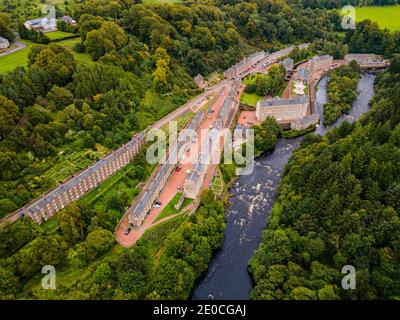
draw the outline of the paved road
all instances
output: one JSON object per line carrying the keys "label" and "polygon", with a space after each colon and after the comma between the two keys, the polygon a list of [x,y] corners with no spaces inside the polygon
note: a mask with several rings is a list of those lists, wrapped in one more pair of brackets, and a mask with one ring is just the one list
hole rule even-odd
{"label": "paved road", "polygon": [[7,50],[4,52],[0,53],[0,57],[5,56],[7,55],[15,52],[25,48],[26,46],[25,44],[19,41],[17,41],[13,44],[17,45],[17,48]]}
{"label": "paved road", "polygon": [[[128,218],[129,212],[126,212],[120,223],[116,229],[115,238],[123,247],[131,247],[143,234],[147,229],[153,226],[157,217],[179,191],[178,187],[182,187],[186,177],[187,170],[191,169],[193,163],[195,163],[198,155],[196,151],[192,151],[197,148],[193,148],[190,152],[186,153],[180,164],[182,169],[179,171],[173,171],[167,183],[160,193],[157,200],[161,202],[160,208],[152,208],[149,213],[145,218],[142,224],[138,227],[133,227],[131,231],[128,235],[125,235],[125,231],[128,227],[129,223]],[[197,130],[198,138],[198,143],[202,145],[202,137],[201,130],[209,130],[210,125],[216,121],[219,112],[232,86],[232,82],[229,82],[224,89],[221,95],[218,96],[214,102],[212,109],[213,108],[215,112],[211,115],[206,115],[204,119]],[[146,185],[150,184],[155,175],[154,175],[146,181]],[[195,105],[196,101],[191,105]],[[202,100],[200,97],[198,101]]]}

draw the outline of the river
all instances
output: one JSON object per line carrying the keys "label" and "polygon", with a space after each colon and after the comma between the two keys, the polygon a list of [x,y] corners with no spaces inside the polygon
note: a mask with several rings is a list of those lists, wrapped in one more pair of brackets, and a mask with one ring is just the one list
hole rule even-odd
{"label": "river", "polygon": [[[251,276],[247,270],[249,260],[261,242],[262,232],[265,228],[276,197],[283,170],[292,152],[298,147],[302,137],[291,139],[280,139],[272,153],[264,155],[256,159],[253,174],[246,176],[239,176],[230,189],[230,204],[227,210],[227,223],[225,231],[223,244],[219,252],[215,254],[206,273],[198,282],[193,291],[192,299],[249,299],[253,285]],[[316,96],[316,108],[321,117],[321,122],[314,133],[324,135],[330,129],[344,121],[353,122],[369,109],[368,102],[373,95],[373,85],[375,76],[371,74],[362,74],[357,89],[359,94],[348,114],[343,116],[332,125],[327,128],[322,123],[323,118],[322,111],[327,99],[326,93],[327,77],[323,77],[318,84],[318,88]]]}

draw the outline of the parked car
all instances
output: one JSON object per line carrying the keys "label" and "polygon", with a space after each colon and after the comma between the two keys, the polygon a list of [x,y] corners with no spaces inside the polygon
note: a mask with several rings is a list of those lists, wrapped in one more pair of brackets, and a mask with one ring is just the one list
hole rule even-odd
{"label": "parked car", "polygon": [[156,200],[153,204],[153,208],[159,208],[161,206],[161,202],[157,201]]}
{"label": "parked car", "polygon": [[131,227],[128,227],[125,231],[125,235],[128,235],[130,233],[131,229]]}
{"label": "parked car", "polygon": [[183,190],[183,187],[182,186],[178,186],[178,190]]}
{"label": "parked car", "polygon": [[175,171],[180,172],[182,168],[183,167],[179,167],[179,166],[175,168]]}

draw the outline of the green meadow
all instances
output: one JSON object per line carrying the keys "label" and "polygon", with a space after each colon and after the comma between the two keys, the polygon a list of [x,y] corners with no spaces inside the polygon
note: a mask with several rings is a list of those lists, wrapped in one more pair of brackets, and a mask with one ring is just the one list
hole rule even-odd
{"label": "green meadow", "polygon": [[374,6],[368,7],[360,7],[356,8],[356,22],[362,21],[366,19],[379,23],[380,28],[387,28],[391,31],[395,31],[400,30],[400,5],[396,5],[394,6],[386,6],[378,7]]}
{"label": "green meadow", "polygon": [[27,57],[29,52],[29,48],[36,43],[26,40],[22,40],[23,43],[26,44],[26,47],[22,49],[4,56],[0,57],[0,74],[9,72],[18,66],[26,67],[27,65]]}
{"label": "green meadow", "polygon": [[[30,47],[37,44],[33,42],[26,40],[20,40],[27,45],[26,47],[13,53],[0,57],[0,74],[6,73],[12,71],[15,67],[19,66],[26,67],[27,65],[27,59]],[[76,39],[71,39],[58,42],[55,43],[62,46],[71,51],[78,63],[88,64],[95,63],[91,59],[89,55],[85,53],[78,53],[72,50],[75,44],[80,41],[80,38],[74,38]],[[58,34],[55,36],[61,36],[60,31],[57,31]]]}

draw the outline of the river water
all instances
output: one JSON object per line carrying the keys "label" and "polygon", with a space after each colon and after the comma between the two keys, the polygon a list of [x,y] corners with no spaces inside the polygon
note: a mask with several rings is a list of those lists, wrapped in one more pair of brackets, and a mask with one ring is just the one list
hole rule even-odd
{"label": "river water", "polygon": [[[224,240],[220,251],[214,256],[204,277],[199,280],[193,291],[192,299],[249,299],[253,285],[251,277],[247,270],[249,260],[261,242],[262,232],[265,228],[276,197],[283,170],[291,154],[299,145],[302,137],[291,139],[280,139],[272,153],[264,155],[256,159],[254,171],[251,175],[238,177],[230,189],[231,203],[227,210],[227,224],[224,233]],[[330,129],[344,121],[353,122],[369,109],[368,102],[373,95],[373,85],[375,76],[371,74],[363,74],[358,84],[358,90],[359,94],[348,114],[343,116],[335,123],[327,129],[322,123],[323,117],[322,113],[323,107],[327,100],[326,93],[327,77],[323,77],[319,82],[316,97],[316,109],[322,118],[321,123],[316,129],[315,133],[323,135]]]}

